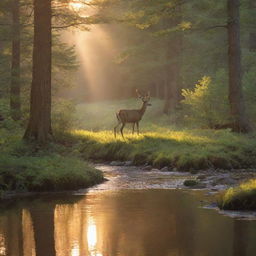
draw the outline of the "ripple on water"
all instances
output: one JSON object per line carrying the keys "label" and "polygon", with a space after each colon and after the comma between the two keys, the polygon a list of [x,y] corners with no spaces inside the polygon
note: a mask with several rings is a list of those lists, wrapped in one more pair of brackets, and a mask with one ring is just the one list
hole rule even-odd
{"label": "ripple on water", "polygon": [[96,167],[102,171],[103,171],[104,175],[108,180],[108,181],[93,188],[88,191],[93,192],[105,190],[111,190],[134,189],[138,190],[141,189],[175,189],[183,186],[183,182],[187,179],[194,177],[189,173],[172,172],[150,171],[145,171],[136,167],[128,167],[97,165]]}

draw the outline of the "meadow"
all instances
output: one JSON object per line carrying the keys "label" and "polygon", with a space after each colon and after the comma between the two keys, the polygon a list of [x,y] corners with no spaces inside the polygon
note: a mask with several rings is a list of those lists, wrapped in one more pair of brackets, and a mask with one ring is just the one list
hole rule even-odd
{"label": "meadow", "polygon": [[250,168],[256,165],[256,145],[255,134],[245,135],[232,133],[229,129],[223,130],[214,130],[198,128],[196,125],[188,125],[184,122],[178,126],[176,122],[180,118],[178,113],[168,116],[161,114],[163,101],[159,100],[152,100],[152,107],[148,108],[140,124],[140,135],[131,133],[131,125],[128,124],[124,129],[125,139],[122,138],[120,134],[115,138],[113,132],[113,127],[117,124],[115,113],[118,109],[131,109],[140,107],[140,102],[136,99],[129,100],[84,104],[77,105],[76,118],[79,120],[78,125],[78,129],[74,129],[63,136],[59,136],[59,141],[71,143],[76,151],[80,153],[84,159],[95,161],[132,161],[137,165],[150,164],[157,168],[161,168],[166,166],[180,170],[186,170],[214,168],[232,169],[235,168]]}

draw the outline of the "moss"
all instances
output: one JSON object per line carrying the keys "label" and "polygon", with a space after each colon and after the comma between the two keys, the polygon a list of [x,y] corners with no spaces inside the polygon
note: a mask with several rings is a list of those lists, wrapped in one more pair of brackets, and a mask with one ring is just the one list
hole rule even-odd
{"label": "moss", "polygon": [[229,210],[256,210],[256,179],[253,179],[249,181],[238,186],[237,187],[228,189],[228,190],[221,194],[218,203],[218,205],[220,209]]}
{"label": "moss", "polygon": [[185,185],[183,186],[192,187],[193,187],[199,184],[197,180],[185,180],[183,184]]}

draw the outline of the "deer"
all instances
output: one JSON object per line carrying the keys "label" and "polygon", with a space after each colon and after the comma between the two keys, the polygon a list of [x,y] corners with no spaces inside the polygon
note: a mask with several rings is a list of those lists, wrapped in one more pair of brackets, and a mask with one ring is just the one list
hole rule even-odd
{"label": "deer", "polygon": [[118,123],[114,128],[114,135],[116,139],[116,131],[118,127],[122,124],[121,129],[120,127],[120,132],[123,138],[124,138],[123,132],[124,126],[125,128],[126,123],[132,123],[133,127],[132,134],[134,134],[135,123],[137,127],[137,133],[139,136],[139,123],[141,120],[148,106],[151,106],[150,102],[149,104],[150,98],[150,92],[149,92],[146,94],[142,95],[137,88],[136,91],[138,98],[142,100],[142,106],[140,109],[136,109],[128,110],[127,109],[123,110],[119,110],[116,114],[117,119]]}

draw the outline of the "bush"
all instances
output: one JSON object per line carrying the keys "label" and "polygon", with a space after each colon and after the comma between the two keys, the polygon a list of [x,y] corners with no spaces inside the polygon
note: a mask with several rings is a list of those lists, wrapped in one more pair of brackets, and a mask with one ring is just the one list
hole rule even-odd
{"label": "bush", "polygon": [[224,124],[229,122],[228,88],[227,75],[222,69],[216,75],[214,80],[208,76],[204,76],[195,86],[194,90],[184,89],[182,90],[182,94],[184,97],[182,104],[185,119],[188,123],[199,124],[204,127],[213,128],[217,124]]}
{"label": "bush", "polygon": [[253,179],[249,181],[245,183],[244,183],[237,187],[228,189],[224,194],[221,194],[218,204],[220,209],[229,210],[256,210],[256,179]]}

